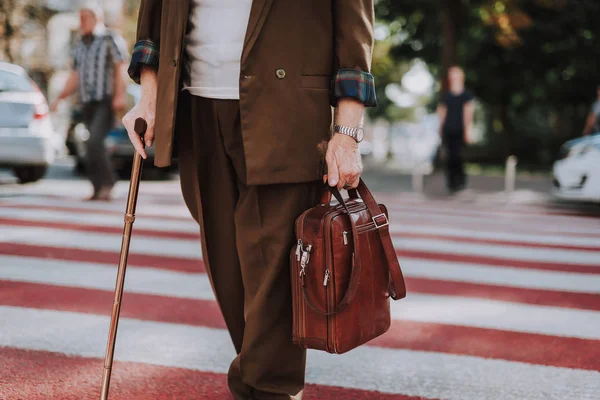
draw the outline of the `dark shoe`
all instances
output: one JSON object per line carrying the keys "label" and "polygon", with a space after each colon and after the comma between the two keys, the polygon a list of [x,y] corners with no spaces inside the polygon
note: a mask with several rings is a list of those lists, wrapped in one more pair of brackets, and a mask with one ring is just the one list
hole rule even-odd
{"label": "dark shoe", "polygon": [[93,195],[85,199],[87,201],[111,201],[112,199],[111,193],[112,191],[112,187],[103,187],[96,191],[95,191]]}

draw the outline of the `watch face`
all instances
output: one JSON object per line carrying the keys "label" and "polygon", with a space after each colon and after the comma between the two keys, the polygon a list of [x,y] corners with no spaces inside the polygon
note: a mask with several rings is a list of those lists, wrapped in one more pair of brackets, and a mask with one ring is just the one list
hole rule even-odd
{"label": "watch face", "polygon": [[364,130],[361,128],[359,128],[356,134],[356,138],[357,142],[361,142],[364,138]]}

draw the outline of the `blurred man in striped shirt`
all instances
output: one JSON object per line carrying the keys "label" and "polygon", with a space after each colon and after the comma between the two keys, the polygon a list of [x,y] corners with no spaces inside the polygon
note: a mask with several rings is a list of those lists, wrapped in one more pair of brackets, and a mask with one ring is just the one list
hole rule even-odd
{"label": "blurred man in striped shirt", "polygon": [[109,31],[102,22],[103,16],[102,9],[94,5],[87,5],[80,9],[80,26],[81,40],[73,50],[73,67],[63,90],[54,103],[52,108],[55,109],[60,101],[74,93],[79,87],[79,95],[83,105],[83,118],[90,135],[86,143],[87,171],[94,190],[89,200],[110,200],[112,188],[116,181],[104,144],[105,136],[114,125],[115,121],[115,113],[125,108],[125,84],[122,76],[127,54],[122,37]]}

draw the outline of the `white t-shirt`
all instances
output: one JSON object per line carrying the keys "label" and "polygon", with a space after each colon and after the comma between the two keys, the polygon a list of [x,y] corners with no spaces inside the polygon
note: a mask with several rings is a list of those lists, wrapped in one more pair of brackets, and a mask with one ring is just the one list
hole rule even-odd
{"label": "white t-shirt", "polygon": [[190,13],[185,48],[186,52],[184,88],[194,95],[217,99],[239,99],[239,81],[241,56],[251,8],[253,0],[190,0]]}

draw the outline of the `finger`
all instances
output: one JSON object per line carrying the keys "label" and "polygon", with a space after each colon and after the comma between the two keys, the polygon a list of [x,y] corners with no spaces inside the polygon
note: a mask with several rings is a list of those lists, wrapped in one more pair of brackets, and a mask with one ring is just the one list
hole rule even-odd
{"label": "finger", "polygon": [[328,182],[329,186],[333,187],[337,185],[338,185],[339,179],[339,172],[336,164],[335,163],[331,163],[331,164],[328,168]]}
{"label": "finger", "polygon": [[146,122],[147,122],[147,127],[146,132],[144,136],[144,141],[145,139],[146,146],[150,147],[153,145],[154,139],[154,121],[152,118],[148,118]]}
{"label": "finger", "polygon": [[337,185],[337,189],[340,190],[344,189],[344,187],[347,183],[346,179],[342,178],[344,177],[340,175]]}
{"label": "finger", "polygon": [[360,181],[360,177],[356,177],[352,182],[352,183],[349,184],[349,188],[352,189],[356,189],[358,186]]}
{"label": "finger", "polygon": [[324,174],[323,177],[323,183],[326,183],[328,179],[328,175],[326,174]]}

